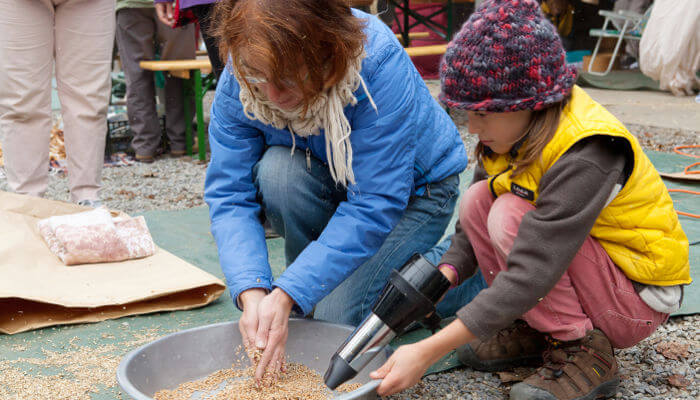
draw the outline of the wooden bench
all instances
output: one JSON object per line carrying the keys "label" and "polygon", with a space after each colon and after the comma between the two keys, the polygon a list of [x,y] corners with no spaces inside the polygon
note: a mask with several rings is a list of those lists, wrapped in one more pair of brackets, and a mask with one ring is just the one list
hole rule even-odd
{"label": "wooden bench", "polygon": [[[141,61],[140,67],[146,70],[167,72],[171,75],[185,80],[184,90],[185,100],[184,109],[186,125],[186,151],[188,155],[192,155],[193,142],[191,121],[192,117],[189,99],[194,98],[197,127],[198,149],[198,158],[202,161],[206,161],[206,133],[204,129],[203,110],[203,95],[213,84],[212,68],[209,59],[203,59],[183,60]],[[439,55],[445,53],[447,44],[404,48],[409,56]],[[210,74],[207,78],[203,79],[202,74]]]}
{"label": "wooden bench", "polygon": [[403,49],[407,52],[409,56],[416,56],[437,55],[441,55],[446,52],[447,44],[438,44],[440,45],[435,45],[415,47],[407,47]]}
{"label": "wooden bench", "polygon": [[[455,30],[454,21],[454,3],[461,3],[474,2],[474,0],[388,0],[388,6],[396,8],[402,12],[402,22],[396,14],[395,22],[399,28],[402,39],[401,41],[405,46],[409,46],[412,38],[410,37],[411,29],[419,25],[422,25],[446,41],[450,41]],[[423,3],[436,3],[441,4],[440,8],[429,15],[423,15],[410,8],[410,4],[420,4]],[[445,14],[447,20],[445,25],[437,23],[434,18],[441,14]],[[414,21],[411,23],[410,18]]]}
{"label": "wooden bench", "polygon": [[[194,98],[197,126],[198,150],[198,158],[202,161],[206,161],[206,133],[204,129],[203,110],[203,98],[204,94],[214,83],[214,77],[211,73],[212,69],[209,59],[194,59],[192,60],[174,60],[152,61],[141,61],[139,66],[143,69],[153,71],[163,71],[167,72],[171,75],[185,80],[183,87],[185,100],[184,105],[184,115],[186,123],[185,127],[186,131],[186,153],[191,156],[193,144],[192,129],[192,116],[190,108],[190,99]],[[201,78],[203,74],[209,74],[205,79]]]}

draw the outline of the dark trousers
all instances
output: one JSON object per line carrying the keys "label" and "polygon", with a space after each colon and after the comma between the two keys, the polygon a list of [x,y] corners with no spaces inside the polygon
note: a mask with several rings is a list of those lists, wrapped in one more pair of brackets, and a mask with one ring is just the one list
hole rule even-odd
{"label": "dark trousers", "polygon": [[212,36],[211,27],[211,15],[213,12],[214,3],[209,4],[203,4],[190,7],[193,12],[199,21],[201,34],[206,46],[208,54],[212,67],[218,81],[218,79],[225,65],[219,57],[218,47],[216,42],[216,38]]}
{"label": "dark trousers", "polygon": [[[161,145],[161,130],[156,109],[154,78],[153,72],[140,68],[139,64],[140,60],[153,60],[155,56],[154,40],[162,46],[161,59],[193,59],[195,54],[194,25],[174,29],[160,22],[154,8],[127,8],[117,11],[117,42],[127,85],[127,111],[130,127],[134,135],[132,146],[138,156],[154,156]],[[185,151],[185,129],[183,93],[183,80],[166,75],[165,92],[166,131],[170,144],[171,151]]]}

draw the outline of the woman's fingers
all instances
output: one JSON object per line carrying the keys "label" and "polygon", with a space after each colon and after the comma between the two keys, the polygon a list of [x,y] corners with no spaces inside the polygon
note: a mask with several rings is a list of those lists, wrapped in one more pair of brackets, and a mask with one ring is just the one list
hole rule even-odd
{"label": "woman's fingers", "polygon": [[263,352],[260,361],[256,367],[255,376],[255,380],[258,382],[265,382],[264,378],[275,366],[270,364],[276,354],[276,348],[271,347],[267,347]]}
{"label": "woman's fingers", "polygon": [[268,336],[274,316],[274,310],[270,310],[265,307],[266,302],[263,300],[258,308],[258,321],[257,330],[255,334],[255,346],[259,349],[266,349],[268,342]]}
{"label": "woman's fingers", "polygon": [[271,364],[272,368],[271,368],[275,376],[278,376],[282,372],[284,372],[285,347],[286,346],[281,345],[276,347],[275,353],[272,360],[273,360]]}
{"label": "woman's fingers", "polygon": [[256,348],[255,344],[255,340],[258,328],[258,322],[257,307],[253,307],[250,309],[244,310],[243,314],[239,322],[239,330],[242,336],[242,341],[246,351],[251,361],[254,361],[254,356]]}
{"label": "woman's fingers", "polygon": [[[261,340],[261,333],[260,326],[266,325],[270,328],[265,334],[264,338],[265,342],[265,348],[260,361],[256,369],[255,377],[259,382],[260,380],[267,381],[264,377],[268,374],[274,374],[270,377],[274,379],[274,375],[278,373],[282,366],[282,361],[284,354],[286,342],[288,335],[288,317],[282,310],[275,307],[272,315],[263,315],[260,320],[257,341]],[[273,320],[268,324],[268,318]]]}

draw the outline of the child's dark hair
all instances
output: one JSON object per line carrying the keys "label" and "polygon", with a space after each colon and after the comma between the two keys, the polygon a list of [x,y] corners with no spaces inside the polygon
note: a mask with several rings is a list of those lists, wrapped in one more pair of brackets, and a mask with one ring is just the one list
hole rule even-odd
{"label": "child's dark hair", "polygon": [[[518,151],[518,157],[512,161],[513,177],[517,176],[521,173],[531,164],[539,159],[543,150],[557,131],[561,114],[569,100],[569,95],[565,99],[546,108],[532,112],[529,124],[523,137],[524,141]],[[482,158],[490,156],[492,152],[480,142],[475,147],[474,155],[476,160],[480,163]]]}

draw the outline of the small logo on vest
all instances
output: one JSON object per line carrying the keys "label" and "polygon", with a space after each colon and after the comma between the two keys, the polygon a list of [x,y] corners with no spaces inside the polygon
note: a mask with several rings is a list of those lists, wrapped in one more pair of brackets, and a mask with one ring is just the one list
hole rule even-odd
{"label": "small logo on vest", "polygon": [[533,201],[534,199],[534,192],[515,183],[511,183],[511,192],[517,196],[518,196],[527,200]]}

